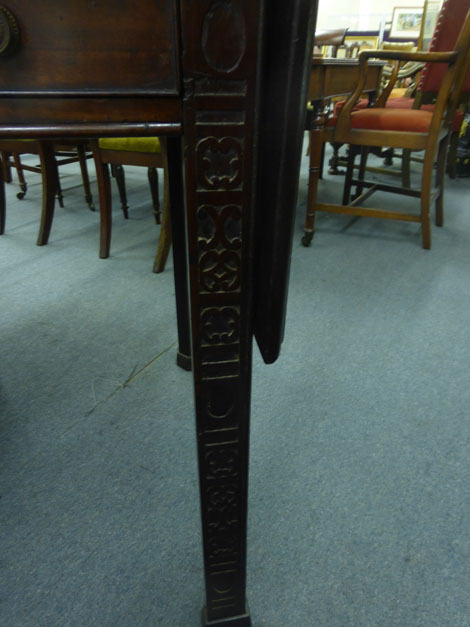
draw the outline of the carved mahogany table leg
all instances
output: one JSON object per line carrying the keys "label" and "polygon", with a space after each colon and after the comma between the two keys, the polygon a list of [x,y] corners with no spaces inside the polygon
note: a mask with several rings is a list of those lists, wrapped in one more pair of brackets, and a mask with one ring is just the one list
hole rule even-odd
{"label": "carved mahogany table leg", "polygon": [[324,130],[326,118],[322,101],[316,101],[314,104],[314,111],[311,119],[310,140],[309,175],[306,217],[304,229],[304,234],[302,238],[302,244],[306,247],[310,245],[314,234],[315,206],[316,202],[318,182],[320,176]]}
{"label": "carved mahogany table leg", "polygon": [[182,64],[184,87],[183,113],[191,307],[193,369],[196,397],[196,415],[206,597],[203,619],[204,626],[251,626],[251,621],[245,599],[248,460],[252,338],[252,275],[256,138],[257,134],[257,79],[261,42],[261,0],[216,1],[212,0],[182,2],[182,30],[184,45]]}

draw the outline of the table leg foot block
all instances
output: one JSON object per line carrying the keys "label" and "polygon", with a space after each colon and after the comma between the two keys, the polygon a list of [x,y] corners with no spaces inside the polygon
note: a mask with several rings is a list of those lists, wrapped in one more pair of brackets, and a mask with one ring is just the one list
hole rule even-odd
{"label": "table leg foot block", "polygon": [[202,613],[202,627],[250,627],[252,626],[250,613],[247,607],[243,615],[241,615],[219,619],[209,621],[207,617],[207,611],[204,606]]}
{"label": "table leg foot block", "polygon": [[187,371],[191,371],[192,369],[192,363],[191,356],[178,352],[176,362],[178,366]]}

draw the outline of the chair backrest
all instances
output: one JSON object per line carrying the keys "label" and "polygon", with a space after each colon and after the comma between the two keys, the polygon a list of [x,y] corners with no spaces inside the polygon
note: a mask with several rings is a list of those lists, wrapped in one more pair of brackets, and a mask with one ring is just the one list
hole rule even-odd
{"label": "chair backrest", "polygon": [[[438,52],[451,51],[455,49],[457,40],[466,16],[470,8],[470,0],[444,0],[439,15],[431,42],[429,48],[429,52]],[[437,63],[429,63],[423,68],[417,88],[419,92],[438,92],[447,69],[445,64]],[[470,73],[468,73],[462,88],[464,92],[470,91]]]}
{"label": "chair backrest", "polygon": [[416,45],[414,41],[402,42],[391,42],[385,41],[380,44],[380,49],[385,50],[408,51],[416,51]]}
{"label": "chair backrest", "polygon": [[438,118],[445,113],[446,126],[452,127],[455,111],[460,101],[462,90],[466,83],[470,65],[470,10],[468,10],[456,42],[453,47],[453,50],[459,53],[456,61],[448,66],[440,86],[434,112],[436,117]]}

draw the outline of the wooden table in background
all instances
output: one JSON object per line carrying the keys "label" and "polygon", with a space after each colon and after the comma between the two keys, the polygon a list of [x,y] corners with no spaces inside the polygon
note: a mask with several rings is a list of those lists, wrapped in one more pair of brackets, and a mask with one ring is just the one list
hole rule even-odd
{"label": "wooden table in background", "polygon": [[[357,59],[315,58],[312,61],[309,85],[309,101],[314,105],[307,129],[310,133],[310,148],[308,194],[304,235],[301,241],[305,246],[309,246],[313,237],[313,229],[312,218],[317,196],[318,181],[320,176],[323,153],[323,138],[325,125],[327,118],[327,111],[331,98],[347,96],[353,92],[357,84],[359,75],[359,63]],[[371,61],[369,67],[364,92],[373,98],[379,87],[380,73],[384,63]]]}

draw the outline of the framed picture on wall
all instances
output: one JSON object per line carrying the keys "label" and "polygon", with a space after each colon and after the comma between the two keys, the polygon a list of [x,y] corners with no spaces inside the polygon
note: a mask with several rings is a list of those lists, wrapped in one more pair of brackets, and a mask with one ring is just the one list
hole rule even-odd
{"label": "framed picture on wall", "polygon": [[423,11],[423,7],[394,7],[389,37],[399,39],[407,39],[409,40],[418,39],[420,35]]}
{"label": "framed picture on wall", "polygon": [[423,12],[423,20],[419,45],[419,49],[424,51],[428,50],[430,43],[432,39],[443,0],[425,0]]}
{"label": "framed picture on wall", "polygon": [[355,58],[361,50],[370,49],[377,49],[379,40],[379,36],[357,35],[346,36],[344,39],[344,50],[345,52],[342,56]]}

